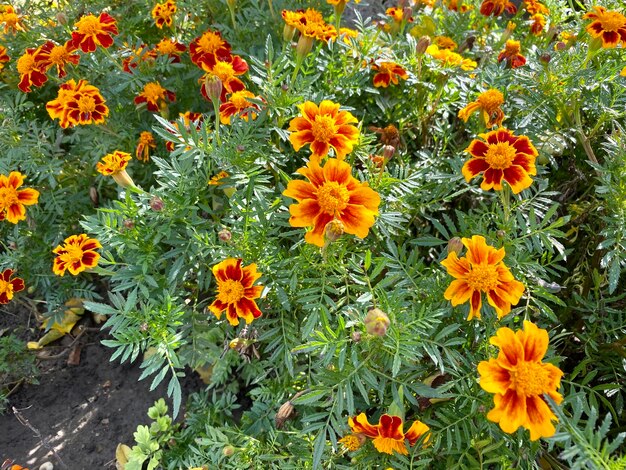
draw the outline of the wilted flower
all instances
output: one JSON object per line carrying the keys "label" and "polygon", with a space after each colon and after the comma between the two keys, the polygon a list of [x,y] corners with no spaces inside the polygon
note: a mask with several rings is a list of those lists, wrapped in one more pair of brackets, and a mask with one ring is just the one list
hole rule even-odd
{"label": "wilted flower", "polygon": [[118,35],[118,30],[116,24],[116,20],[103,11],[98,17],[91,15],[83,16],[75,25],[77,31],[72,32],[71,45],[76,49],[80,47],[82,51],[86,53],[95,51],[98,45],[104,48],[110,47],[114,41],[111,35]]}
{"label": "wilted flower", "polygon": [[15,293],[24,290],[25,287],[23,279],[16,277],[17,278],[12,278],[14,271],[11,269],[5,269],[0,275],[0,304],[6,304],[10,302],[13,298]]}
{"label": "wilted flower", "polygon": [[469,103],[469,104],[459,111],[458,117],[461,118],[465,123],[473,113],[477,111],[482,112],[483,118],[487,127],[491,127],[495,125],[500,126],[505,117],[503,112],[500,107],[504,102],[504,95],[498,90],[494,89],[490,89],[481,93],[475,101]]}
{"label": "wilted flower", "polygon": [[543,15],[539,13],[532,15],[530,19],[532,21],[531,26],[531,33],[535,35],[540,35],[543,30],[546,24],[546,20],[544,15]]}
{"label": "wilted flower", "polygon": [[148,131],[141,132],[137,145],[135,153],[136,157],[139,161],[148,162],[150,158],[150,150],[157,148],[156,142],[152,133]]}
{"label": "wilted flower", "polygon": [[144,62],[154,62],[157,54],[154,50],[148,49],[144,43],[135,48],[131,48],[130,54],[122,60],[122,65],[125,72],[132,73],[132,69],[135,69],[139,63]]}
{"label": "wilted flower", "polygon": [[385,312],[378,308],[371,308],[365,316],[364,323],[367,333],[381,337],[385,336],[388,328],[390,324],[390,320],[388,316]]}
{"label": "wilted flower", "polygon": [[54,275],[64,276],[66,269],[73,275],[77,275],[84,270],[95,267],[98,263],[100,256],[95,250],[102,247],[98,240],[90,238],[85,234],[73,235],[64,240],[64,245],[59,245],[52,251],[58,256],[54,259],[53,268]]}
{"label": "wilted flower", "polygon": [[4,4],[6,5],[0,5],[0,25],[5,25],[3,30],[5,34],[12,33],[19,31],[25,31],[26,29],[24,25],[22,16],[17,14],[14,8],[10,5]]}

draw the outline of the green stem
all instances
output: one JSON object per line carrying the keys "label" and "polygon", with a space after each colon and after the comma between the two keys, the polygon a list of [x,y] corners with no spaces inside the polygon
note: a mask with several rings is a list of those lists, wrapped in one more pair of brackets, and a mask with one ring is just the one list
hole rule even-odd
{"label": "green stem", "polygon": [[509,185],[503,185],[502,190],[500,193],[504,214],[504,221],[507,226],[510,216],[510,211],[511,207],[510,202],[511,191]]}
{"label": "green stem", "polygon": [[123,72],[125,72],[123,67],[112,55],[107,48],[102,47],[101,49],[110,60],[117,68]]}
{"label": "green stem", "polygon": [[303,62],[303,58],[299,53],[296,57],[296,61],[294,70],[291,77],[290,84],[290,89],[294,86],[297,76]]}
{"label": "green stem", "polygon": [[220,128],[220,123],[219,104],[219,100],[218,102],[217,100],[213,102],[215,117],[215,141],[218,146],[221,146],[221,141],[219,132]]}
{"label": "green stem", "polygon": [[234,7],[231,6],[229,1],[229,3],[228,4],[230,12],[231,19],[233,26],[233,28],[236,32],[237,28],[236,25],[236,21]]}

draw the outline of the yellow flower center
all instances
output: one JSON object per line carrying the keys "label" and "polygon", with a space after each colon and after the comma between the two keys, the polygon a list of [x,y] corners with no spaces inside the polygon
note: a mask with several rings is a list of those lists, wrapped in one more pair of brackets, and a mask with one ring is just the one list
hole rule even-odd
{"label": "yellow flower center", "polygon": [[598,15],[598,19],[600,22],[603,30],[609,32],[617,31],[617,30],[626,26],[626,18],[620,13],[616,11],[607,11],[602,15]]}
{"label": "yellow flower center", "polygon": [[493,89],[485,92],[480,95],[477,100],[482,109],[486,111],[491,114],[498,109],[498,107],[504,103],[504,98],[502,93],[497,90]]}
{"label": "yellow flower center", "polygon": [[62,65],[67,62],[68,54],[64,46],[55,46],[50,52],[49,58],[51,63],[55,64]]}
{"label": "yellow flower center", "polygon": [[219,282],[218,289],[218,299],[223,303],[230,304],[238,302],[242,298],[244,297],[245,288],[240,281],[229,279],[225,281]]}
{"label": "yellow flower center", "polygon": [[4,209],[9,207],[18,202],[18,198],[17,191],[13,188],[7,187],[3,187],[5,188],[0,188],[0,210],[4,210]]}
{"label": "yellow flower center", "polygon": [[361,441],[356,435],[352,434],[350,434],[340,439],[340,442],[350,451],[354,451],[360,448],[361,446]]}
{"label": "yellow flower center", "polygon": [[8,298],[12,298],[13,289],[13,285],[9,282],[5,281],[4,280],[0,278],[0,293],[6,293]]}
{"label": "yellow flower center", "polygon": [[81,113],[91,113],[95,111],[96,105],[94,98],[90,96],[82,95],[78,101],[78,108]]}
{"label": "yellow flower center", "polygon": [[33,55],[27,54],[23,54],[18,60],[16,65],[18,73],[22,74],[26,74],[31,72],[37,69],[35,59]]}
{"label": "yellow flower center", "polygon": [[161,99],[164,99],[166,90],[157,83],[153,82],[145,85],[144,89],[142,94],[147,100],[152,102],[156,102]]}
{"label": "yellow flower center", "polygon": [[349,199],[349,193],[346,187],[336,182],[330,181],[332,182],[326,182],[317,190],[317,200],[321,210],[330,215],[334,215],[339,211],[343,210],[347,206]]}
{"label": "yellow flower center", "polygon": [[316,115],[315,120],[312,124],[311,131],[316,141],[327,143],[332,137],[336,135],[335,121],[333,117],[324,115]]}
{"label": "yellow flower center", "polygon": [[66,245],[64,248],[66,252],[60,256],[61,260],[67,263],[74,263],[82,260],[83,254],[83,250],[79,246],[73,245]]}
{"label": "yellow flower center", "polygon": [[155,144],[153,136],[150,132],[146,131],[145,131],[140,134],[139,143],[140,144],[147,145],[151,145]]}
{"label": "yellow flower center", "polygon": [[173,54],[177,52],[176,49],[176,45],[172,42],[168,40],[163,40],[157,44],[157,50],[162,54]]}
{"label": "yellow flower center", "polygon": [[223,84],[228,82],[234,77],[235,73],[233,68],[231,64],[218,60],[214,66],[212,70],[212,74],[216,76],[221,80]]}
{"label": "yellow flower center", "polygon": [[549,390],[550,382],[548,370],[540,363],[520,361],[510,373],[512,383],[511,388],[515,390],[520,395],[529,396],[540,395]]}
{"label": "yellow flower center", "polygon": [[239,110],[245,109],[251,104],[246,98],[247,92],[244,90],[237,92],[233,93],[230,98],[230,102]]}
{"label": "yellow flower center", "polygon": [[198,42],[200,50],[206,53],[215,53],[224,43],[220,36],[212,32],[205,32],[201,37]]}
{"label": "yellow flower center", "polygon": [[84,17],[75,24],[77,28],[79,33],[89,36],[91,35],[95,35],[101,31],[101,24],[98,18],[92,15],[89,15]]}
{"label": "yellow flower center", "polygon": [[505,49],[506,54],[510,56],[513,55],[519,54],[520,50],[520,42],[518,41],[510,40],[506,42]]}
{"label": "yellow flower center", "polygon": [[4,21],[8,27],[14,27],[18,24],[19,19],[18,15],[14,13],[7,13],[2,16],[2,21]]}
{"label": "yellow flower center", "polygon": [[485,292],[492,290],[498,285],[498,275],[495,265],[480,265],[472,264],[472,270],[467,274],[465,279],[467,283],[473,290],[477,290]]}
{"label": "yellow flower center", "polygon": [[498,169],[505,169],[510,167],[516,156],[516,149],[507,142],[498,142],[500,143],[490,145],[485,155],[485,159],[491,168]]}
{"label": "yellow flower center", "polygon": [[396,64],[392,62],[382,62],[379,66],[379,72],[386,74],[392,75],[393,73],[393,69]]}

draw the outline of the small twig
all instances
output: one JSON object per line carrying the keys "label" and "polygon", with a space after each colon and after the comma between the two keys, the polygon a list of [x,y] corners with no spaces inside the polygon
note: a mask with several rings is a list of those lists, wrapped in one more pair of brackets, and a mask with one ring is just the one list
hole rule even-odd
{"label": "small twig", "polygon": [[30,429],[40,441],[41,445],[52,452],[55,457],[62,468],[69,469],[69,468],[64,462],[53,447],[48,443],[48,439],[43,437],[39,430],[38,430],[14,407],[12,407],[12,411],[19,422]]}

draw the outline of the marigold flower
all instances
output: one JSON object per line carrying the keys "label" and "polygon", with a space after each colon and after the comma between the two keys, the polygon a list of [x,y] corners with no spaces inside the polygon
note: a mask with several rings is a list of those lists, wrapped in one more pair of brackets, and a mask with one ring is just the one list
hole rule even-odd
{"label": "marigold flower", "polygon": [[[179,118],[182,118],[185,127],[188,131],[192,123],[196,123],[196,129],[200,129],[201,122],[203,121],[203,114],[199,113],[188,111],[184,113],[179,113]],[[171,141],[166,141],[166,149],[171,152],[175,150],[175,143]],[[177,129],[179,129],[179,123],[176,121],[171,121],[170,124]],[[186,143],[182,140],[181,138],[181,143]]]}
{"label": "marigold flower", "polygon": [[155,21],[157,28],[161,29],[165,26],[171,27],[173,23],[173,17],[177,10],[176,2],[173,0],[168,0],[164,3],[157,3],[153,8],[151,13],[152,17]]}
{"label": "marigold flower", "polygon": [[0,71],[2,71],[5,65],[10,59],[10,58],[7,53],[7,48],[1,45],[0,46]]}
{"label": "marigold flower", "polygon": [[524,285],[515,279],[507,267],[502,261],[505,255],[504,247],[498,250],[491,246],[487,245],[484,237],[475,234],[471,239],[462,238],[462,243],[468,250],[466,256],[458,258],[456,251],[449,252],[448,256],[441,264],[446,268],[448,273],[455,278],[444,293],[444,298],[451,301],[453,307],[470,301],[470,312],[467,318],[468,322],[474,318],[480,319],[482,302],[481,292],[486,292],[488,302],[495,310],[499,319],[511,312],[511,305],[517,305],[524,291]]}
{"label": "marigold flower", "polygon": [[176,63],[180,62],[180,55],[187,50],[184,44],[168,38],[165,38],[155,45],[155,52],[162,55],[167,55],[172,59],[172,62]]}
{"label": "marigold flower", "polygon": [[405,69],[397,63],[389,61],[384,61],[377,64],[373,63],[371,66],[373,70],[377,71],[373,78],[373,83],[375,87],[387,87],[391,84],[397,85],[399,82],[398,78],[405,80],[409,77]]}
{"label": "marigold flower", "polygon": [[510,186],[513,193],[517,194],[531,185],[532,181],[529,175],[536,175],[535,159],[538,155],[537,150],[526,136],[515,136],[511,131],[501,128],[478,136],[485,141],[474,139],[465,151],[471,155],[470,160],[466,161],[462,169],[462,173],[468,182],[483,172],[482,190],[487,190],[491,189],[502,190],[502,181],[505,180]]}
{"label": "marigold flower", "polygon": [[615,48],[621,42],[624,48],[626,45],[626,17],[618,11],[611,11],[601,6],[593,6],[594,11],[586,13],[583,17],[585,19],[591,19],[592,23],[585,28],[592,37],[601,39],[603,48]]}
{"label": "marigold flower", "polygon": [[8,177],[0,173],[0,221],[5,220],[16,225],[21,220],[26,220],[26,210],[24,206],[37,204],[39,195],[37,190],[30,188],[19,189],[24,182],[25,176],[16,171],[11,171]]}
{"label": "marigold flower", "polygon": [[0,275],[0,304],[8,304],[13,298],[15,293],[24,290],[25,287],[23,279],[16,277],[17,278],[12,278],[14,271],[11,269],[5,269]]}
{"label": "marigold flower", "polygon": [[311,46],[314,39],[326,42],[337,37],[337,31],[333,26],[326,23],[321,13],[313,8],[309,8],[305,11],[300,10],[294,11],[283,10],[282,17],[287,25],[298,30],[302,36],[310,38]]}
{"label": "marigold flower", "polygon": [[254,299],[260,298],[264,287],[259,285],[252,285],[263,275],[257,271],[257,267],[254,263],[242,268],[242,259],[229,258],[213,266],[212,270],[217,282],[217,298],[208,308],[219,319],[224,311],[226,311],[226,318],[232,326],[238,326],[240,317],[248,324],[262,315]]}
{"label": "marigold flower", "polygon": [[230,124],[232,115],[238,115],[247,122],[250,117],[253,121],[257,116],[257,111],[261,110],[258,105],[248,100],[248,98],[259,99],[259,97],[247,90],[243,90],[232,93],[226,102],[220,105],[219,110],[221,124]]}
{"label": "marigold flower", "polygon": [[213,75],[219,78],[222,83],[222,91],[220,100],[225,101],[227,93],[234,93],[245,89],[244,83],[237,77],[245,74],[248,70],[248,64],[238,55],[223,58],[225,60],[217,60],[210,58],[201,63],[201,67],[207,73],[198,81],[201,85],[201,94],[208,100],[210,100],[210,96],[206,88],[206,77]]}
{"label": "marigold flower", "polygon": [[[394,451],[403,455],[408,455],[408,450],[405,443],[405,439],[409,441],[409,445],[413,446],[422,436],[430,431],[430,427],[418,420],[414,421],[406,433],[403,432],[403,421],[401,417],[392,415],[384,414],[380,417],[378,424],[374,425],[369,423],[365,413],[362,413],[353,418],[349,417],[348,423],[353,433],[362,434],[372,439],[372,443],[379,453],[393,454]],[[427,435],[423,442],[426,443],[430,440],[430,435]]]}
{"label": "marigold flower", "polygon": [[293,132],[288,137],[296,152],[305,145],[309,143],[312,154],[310,159],[319,163],[323,157],[327,156],[332,146],[338,159],[343,160],[347,154],[351,152],[359,137],[359,130],[351,124],[359,122],[349,111],[339,111],[340,105],[328,100],[323,100],[318,107],[315,103],[308,101],[299,106],[302,116],[291,120],[288,130]]}
{"label": "marigold flower", "polygon": [[24,25],[22,16],[18,15],[15,10],[11,5],[0,5],[0,25],[4,24],[4,33],[8,34],[9,32],[14,33],[18,31],[25,31],[26,29]]}
{"label": "marigold flower", "polygon": [[136,48],[131,48],[130,53],[127,57],[124,58],[122,62],[123,70],[129,73],[132,73],[132,69],[134,69],[142,62],[154,62],[157,54],[155,50],[148,49],[145,44],[141,44]]}
{"label": "marigold flower", "polygon": [[117,150],[112,153],[106,155],[95,165],[98,172],[106,176],[112,176],[115,181],[122,187],[135,186],[132,180],[125,170],[129,162],[132,159],[131,154]]}
{"label": "marigold flower", "polygon": [[72,37],[71,41],[72,45],[76,49],[80,47],[82,51],[86,53],[95,51],[98,45],[108,49],[113,43],[112,35],[117,35],[118,31],[115,19],[103,11],[98,17],[91,15],[83,16],[75,25],[77,31],[72,32]]}
{"label": "marigold flower", "polygon": [[498,423],[505,433],[513,433],[521,426],[530,431],[530,437],[533,441],[543,437],[549,437],[555,434],[555,428],[552,422],[558,420],[542,396],[546,393],[557,404],[562,402],[562,395],[557,392],[563,372],[557,367],[551,364],[541,362],[548,349],[549,339],[547,331],[539,328],[529,321],[524,321],[524,329],[515,332],[505,327],[499,328],[494,336],[490,338],[490,343],[500,348],[499,356],[479,363],[480,385],[485,391],[494,394],[494,407],[487,415],[488,420]]}
{"label": "marigold flower", "polygon": [[549,15],[549,9],[544,5],[536,0],[524,0],[524,5],[527,12],[531,15],[540,14],[545,15]]}
{"label": "marigold flower", "polygon": [[79,80],[78,83],[72,79],[60,86],[57,98],[47,103],[46,108],[49,114],[52,119],[59,119],[59,123],[62,128],[78,125],[92,124],[99,124],[104,123],[105,117],[109,115],[109,110],[105,103],[104,99],[97,88],[89,83],[85,80]]}
{"label": "marigold flower", "polygon": [[498,62],[503,62],[501,61],[506,60],[509,67],[513,69],[520,67],[526,64],[526,59],[520,52],[520,42],[515,40],[507,40],[505,44],[505,49],[501,51],[498,57]]}
{"label": "marigold flower", "polygon": [[292,227],[314,227],[305,234],[305,242],[324,247],[324,232],[327,224],[336,219],[343,223],[345,233],[352,234],[364,239],[369,233],[369,229],[374,223],[374,216],[378,215],[378,209],[380,202],[380,196],[365,183],[361,183],[351,175],[351,168],[348,163],[335,159],[329,159],[322,168],[316,160],[311,161],[305,166],[296,171],[306,177],[310,181],[294,180],[290,181],[283,195],[297,200],[298,204],[290,204],[289,211],[291,216],[289,222]]}
{"label": "marigold flower", "polygon": [[43,61],[44,56],[43,56],[41,47],[35,49],[31,48],[26,49],[25,53],[18,59],[16,64],[17,70],[20,75],[20,80],[18,87],[21,91],[27,93],[31,92],[31,86],[41,87],[47,81],[47,77],[45,73],[45,64]]}
{"label": "marigold flower", "polygon": [[360,433],[352,433],[341,438],[338,442],[342,443],[348,451],[356,451],[366,442],[367,438],[364,434]]}
{"label": "marigold flower", "polygon": [[459,54],[448,49],[440,49],[435,43],[427,47],[426,52],[427,54],[440,61],[442,66],[447,67],[459,67],[463,70],[467,71],[475,69],[477,65],[476,62],[470,59],[464,58]]}
{"label": "marigold flower", "polygon": [[495,17],[499,16],[505,11],[510,14],[514,14],[517,12],[517,8],[511,1],[507,0],[483,0],[479,11],[482,15],[487,16],[491,15]]}
{"label": "marigold flower", "polygon": [[540,35],[543,30],[546,24],[546,19],[544,15],[538,13],[531,16],[530,20],[532,21],[531,26],[531,33],[535,35]]}
{"label": "marigold flower", "polygon": [[58,245],[52,252],[58,256],[54,259],[53,266],[53,273],[63,277],[67,269],[73,275],[77,275],[87,269],[97,266],[100,255],[95,250],[102,247],[98,240],[90,238],[84,233],[79,235],[73,235],[65,239],[63,245]]}
{"label": "marigold flower", "polygon": [[144,131],[140,133],[135,153],[136,157],[139,161],[148,162],[150,158],[150,150],[157,148],[156,142],[152,133],[148,131]]}
{"label": "marigold flower", "polygon": [[392,18],[396,23],[400,23],[404,20],[408,22],[414,22],[414,17],[409,15],[406,19],[405,16],[406,16],[403,8],[395,7],[391,7],[386,9],[386,15]]}
{"label": "marigold flower", "polygon": [[495,125],[500,126],[505,117],[503,112],[500,107],[504,102],[504,95],[498,90],[494,89],[490,89],[481,93],[475,101],[469,103],[469,104],[459,111],[458,116],[460,118],[465,122],[467,122],[471,114],[477,111],[482,111],[483,118],[487,127],[491,127]]}
{"label": "marigold flower", "polygon": [[626,77],[626,66],[621,70],[620,75],[621,76],[622,76]]}
{"label": "marigold flower", "polygon": [[208,185],[214,185],[218,186],[223,184],[221,181],[222,179],[227,178],[230,176],[227,172],[222,170],[217,174],[212,177],[208,183]]}
{"label": "marigold flower", "polygon": [[227,41],[223,40],[219,31],[214,31],[208,30],[199,37],[190,43],[189,47],[191,59],[193,63],[202,68],[202,64],[210,60],[213,62],[220,59],[227,59],[231,54],[231,46]]}
{"label": "marigold flower", "polygon": [[150,82],[145,85],[143,90],[134,100],[135,104],[138,105],[145,102],[148,110],[154,112],[158,112],[167,105],[166,101],[173,102],[176,100],[176,96],[174,92],[165,89],[157,82]]}
{"label": "marigold flower", "polygon": [[342,27],[341,29],[340,27],[338,34],[342,39],[345,44],[350,45],[351,43],[351,39],[355,39],[358,38],[359,32],[350,28]]}
{"label": "marigold flower", "polygon": [[39,59],[41,62],[40,66],[45,72],[56,65],[58,78],[62,78],[66,76],[65,66],[70,63],[78,65],[80,57],[78,54],[72,54],[77,49],[72,46],[70,41],[68,41],[63,45],[56,45],[51,41],[47,41],[40,49]]}

